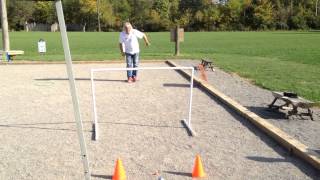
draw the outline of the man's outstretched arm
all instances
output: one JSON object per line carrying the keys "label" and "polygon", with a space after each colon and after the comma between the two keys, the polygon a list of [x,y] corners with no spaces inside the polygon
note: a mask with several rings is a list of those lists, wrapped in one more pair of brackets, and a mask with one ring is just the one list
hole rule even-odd
{"label": "man's outstretched arm", "polygon": [[146,46],[150,46],[151,44],[148,39],[145,33],[143,37],[143,38]]}

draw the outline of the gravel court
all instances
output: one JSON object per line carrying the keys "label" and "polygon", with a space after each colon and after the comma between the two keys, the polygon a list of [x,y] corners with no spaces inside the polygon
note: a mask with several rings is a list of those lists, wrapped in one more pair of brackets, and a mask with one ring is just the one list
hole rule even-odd
{"label": "gravel court", "polygon": [[[90,76],[90,67],[123,67],[123,64],[78,64],[74,66],[84,126],[86,140],[93,179],[110,179],[113,172],[116,158],[121,157],[127,173],[128,179],[157,179],[152,173],[159,171],[165,179],[188,179],[191,172],[196,154],[200,154],[209,179],[315,179],[320,175],[312,167],[298,159],[290,156],[276,143],[239,116],[197,88],[194,88],[193,119],[193,128],[198,133],[198,137],[189,137],[180,121],[188,105],[183,106],[179,103],[186,100],[188,89],[184,86],[189,83],[176,72],[141,72],[140,81],[135,84],[124,83],[125,75],[121,73],[102,75],[101,79],[110,79],[115,81],[97,81],[97,93],[105,96],[99,97],[99,114],[101,121],[100,128],[101,134],[99,142],[91,141],[92,131],[92,114]],[[81,179],[83,170],[73,113],[68,81],[66,75],[65,65],[22,65],[20,66],[0,66],[2,75],[1,98],[1,122],[0,129],[2,134],[0,152],[0,179]],[[163,63],[148,64],[140,66],[167,66]],[[134,101],[135,108],[126,106]]]}
{"label": "gravel court", "polygon": [[[298,140],[304,144],[308,146],[313,150],[320,153],[320,140],[318,137],[320,126],[320,109],[316,107],[312,108],[313,112],[314,121],[311,121],[309,117],[304,117],[304,119],[294,116],[289,119],[285,118],[285,111],[269,111],[267,107],[272,101],[274,98],[269,90],[263,89],[254,85],[247,80],[242,78],[235,74],[226,73],[218,68],[215,68],[215,72],[210,71],[206,71],[208,78],[208,82],[216,88],[228,96],[237,101],[241,104],[265,119],[274,125]],[[199,61],[182,60],[184,61],[176,61],[179,65],[190,66],[195,66],[201,62]],[[279,100],[278,104],[280,105],[283,103]],[[196,70],[196,76],[198,73]]]}

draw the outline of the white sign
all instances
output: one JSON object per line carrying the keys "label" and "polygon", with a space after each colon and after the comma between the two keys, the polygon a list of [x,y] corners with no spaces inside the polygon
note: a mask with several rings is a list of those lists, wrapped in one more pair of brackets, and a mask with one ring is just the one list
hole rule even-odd
{"label": "white sign", "polygon": [[41,53],[45,53],[46,51],[46,42],[42,40],[41,42],[41,39],[38,43],[38,52]]}

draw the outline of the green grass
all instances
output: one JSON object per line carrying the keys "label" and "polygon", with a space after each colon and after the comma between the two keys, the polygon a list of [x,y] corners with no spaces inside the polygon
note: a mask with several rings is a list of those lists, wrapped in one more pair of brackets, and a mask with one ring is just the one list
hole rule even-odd
{"label": "green grass", "polygon": [[[215,64],[229,72],[234,72],[246,78],[250,79],[256,84],[262,87],[272,90],[283,90],[294,91],[308,99],[319,102],[320,98],[320,33],[316,32],[191,32],[193,33],[185,32],[185,42],[181,43],[181,58],[198,59],[204,57],[215,59]],[[69,37],[73,60],[117,60],[122,59],[118,49],[118,33],[104,33],[90,32],[86,33],[76,32],[71,32]],[[48,61],[64,59],[59,33],[29,32],[10,32],[11,42],[11,49],[25,50],[25,55],[17,57],[18,59],[29,60],[44,60]],[[142,43],[141,45],[142,50],[141,59],[160,59],[173,58],[174,44],[170,42],[170,34],[167,32],[159,33],[147,33],[151,40],[152,46],[146,49]],[[41,38],[45,39],[47,43],[47,54],[41,57],[37,52],[37,41]]]}

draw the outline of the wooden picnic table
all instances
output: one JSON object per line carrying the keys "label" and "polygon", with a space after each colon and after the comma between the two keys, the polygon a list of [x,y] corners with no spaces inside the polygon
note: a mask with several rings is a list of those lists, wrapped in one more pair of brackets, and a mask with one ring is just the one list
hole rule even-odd
{"label": "wooden picnic table", "polygon": [[0,55],[2,56],[5,52],[5,54],[7,57],[8,62],[14,60],[15,56],[18,55],[23,55],[24,53],[24,51],[20,50],[10,50],[8,51],[0,51]]}
{"label": "wooden picnic table", "polygon": [[[313,108],[314,102],[310,101],[298,96],[296,97],[289,97],[284,95],[284,92],[280,92],[274,91],[272,93],[274,97],[274,99],[270,105],[269,104],[269,108],[274,109],[289,109],[287,117],[289,118],[289,117],[293,115],[304,116],[310,116],[311,120],[315,120],[313,118],[313,113],[311,109],[312,106]],[[275,105],[275,102],[279,99],[285,102],[285,104],[279,106]],[[300,113],[298,112],[298,108],[305,109],[307,109],[307,112]]]}
{"label": "wooden picnic table", "polygon": [[213,71],[214,71],[214,67],[213,66],[212,61],[205,59],[201,59],[202,60],[201,63],[202,67],[203,66],[205,70],[208,68],[209,68]]}

